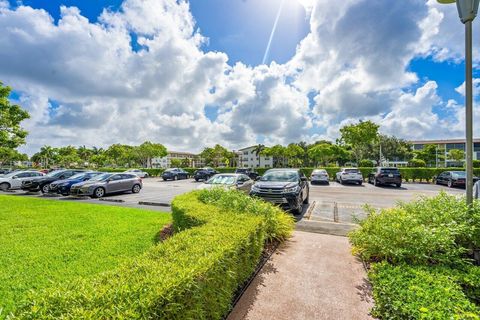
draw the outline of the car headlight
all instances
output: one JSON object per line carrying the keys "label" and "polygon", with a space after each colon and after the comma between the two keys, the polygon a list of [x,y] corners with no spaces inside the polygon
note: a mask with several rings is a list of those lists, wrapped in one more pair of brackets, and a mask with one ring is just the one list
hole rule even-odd
{"label": "car headlight", "polygon": [[284,193],[294,193],[299,191],[300,189],[300,187],[299,186],[295,186],[293,187],[285,188],[284,191]]}
{"label": "car headlight", "polygon": [[259,192],[260,190],[260,188],[255,185],[253,185],[251,189],[251,192]]}

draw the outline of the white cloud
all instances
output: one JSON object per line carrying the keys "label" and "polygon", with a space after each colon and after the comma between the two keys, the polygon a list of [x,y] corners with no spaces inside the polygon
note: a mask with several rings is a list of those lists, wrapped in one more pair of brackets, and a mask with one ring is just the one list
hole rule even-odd
{"label": "white cloud", "polygon": [[[22,93],[20,101],[33,115],[26,125],[30,131],[28,151],[32,151],[44,144],[106,145],[113,143],[139,143],[146,139],[161,142],[174,149],[197,151],[205,146],[219,143],[235,148],[260,141],[268,143],[286,143],[302,139],[335,138],[341,125],[362,119],[373,119],[383,124],[382,131],[410,138],[460,134],[462,119],[455,102],[444,103],[438,96],[436,82],[419,83],[417,75],[408,70],[409,62],[416,57],[432,55],[439,60],[460,58],[463,46],[462,29],[453,6],[440,7],[432,0],[385,1],[381,0],[346,0],[333,5],[327,0],[302,0],[310,14],[311,32],[301,41],[294,56],[287,64],[251,67],[239,63],[230,67],[226,53],[202,51],[201,45],[207,41],[198,31],[187,2],[182,0],[126,0],[119,11],[104,10],[96,23],[89,22],[75,7],[61,7],[61,18],[56,23],[46,11],[25,6],[9,7],[7,2],[0,0],[0,79]],[[455,118],[447,122],[437,115],[434,108],[445,108]],[[212,121],[205,116],[205,107],[218,108],[218,116]],[[307,95],[317,92],[312,106]],[[409,90],[412,86],[419,87],[414,93]],[[434,129],[446,125],[442,132]]]}

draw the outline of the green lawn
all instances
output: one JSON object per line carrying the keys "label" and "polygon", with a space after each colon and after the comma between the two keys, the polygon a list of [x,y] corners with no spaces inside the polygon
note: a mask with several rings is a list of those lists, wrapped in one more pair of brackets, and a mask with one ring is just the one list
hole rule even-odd
{"label": "green lawn", "polygon": [[79,277],[87,277],[114,268],[124,261],[140,254],[156,243],[156,236],[163,226],[171,221],[171,214],[144,210],[107,206],[13,196],[0,195],[0,320],[22,303],[29,289],[40,289]]}

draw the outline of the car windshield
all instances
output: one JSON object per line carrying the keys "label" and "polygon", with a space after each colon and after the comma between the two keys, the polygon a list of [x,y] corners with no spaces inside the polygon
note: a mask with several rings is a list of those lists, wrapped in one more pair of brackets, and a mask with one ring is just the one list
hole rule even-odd
{"label": "car windshield", "polygon": [[175,172],[175,169],[169,169],[164,171],[166,172],[164,173],[168,173]]}
{"label": "car windshield", "polygon": [[452,172],[452,175],[456,178],[464,178],[466,177],[466,173],[461,171],[454,171],[456,172]]}
{"label": "car windshield", "polygon": [[113,175],[112,173],[105,173],[101,174],[90,179],[89,181],[102,181],[107,179]]}
{"label": "car windshield", "polygon": [[357,169],[345,169],[344,171],[347,173],[359,173],[359,170]]}
{"label": "car windshield", "polygon": [[299,177],[298,172],[294,171],[271,171],[273,172],[268,172],[264,175],[261,177],[260,181],[267,181],[276,182],[274,181],[283,182],[294,182],[299,180]]}
{"label": "car windshield", "polygon": [[13,171],[15,172],[12,172],[2,175],[2,178],[10,178],[20,173],[21,172],[16,171],[18,172]]}
{"label": "car windshield", "polygon": [[207,184],[224,185],[233,185],[235,182],[235,177],[230,175],[217,175],[213,177],[206,182]]}
{"label": "car windshield", "polygon": [[326,173],[326,170],[315,170],[314,169],[313,174],[317,174]]}

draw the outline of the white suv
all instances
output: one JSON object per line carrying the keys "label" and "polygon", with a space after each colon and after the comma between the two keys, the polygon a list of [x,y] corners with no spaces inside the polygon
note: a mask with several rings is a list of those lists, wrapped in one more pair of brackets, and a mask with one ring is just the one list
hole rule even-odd
{"label": "white suv", "polygon": [[362,185],[363,181],[363,177],[362,174],[358,168],[342,168],[341,171],[336,173],[336,181],[342,184],[347,183],[356,183],[360,185]]}

